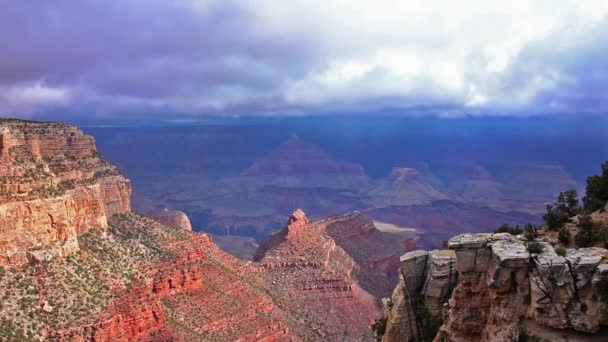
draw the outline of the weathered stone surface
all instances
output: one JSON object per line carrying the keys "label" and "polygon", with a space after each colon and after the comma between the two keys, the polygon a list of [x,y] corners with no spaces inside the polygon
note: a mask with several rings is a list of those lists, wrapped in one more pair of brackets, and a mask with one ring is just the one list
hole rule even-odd
{"label": "weathered stone surface", "polygon": [[520,286],[525,280],[529,258],[529,254],[526,249],[526,246],[520,241],[510,240],[499,240],[490,244],[490,248],[492,252],[492,258],[487,273],[487,281],[489,286],[499,292],[504,292],[512,290],[514,284]]}
{"label": "weathered stone surface", "polygon": [[429,252],[419,250],[410,252],[400,257],[401,273],[404,279],[405,286],[410,293],[417,293],[424,284],[426,277],[427,260]]}
{"label": "weathered stone surface", "polygon": [[486,246],[487,242],[491,240],[492,234],[462,234],[454,237],[448,240],[448,249],[459,249],[480,248]]}
{"label": "weathered stone surface", "polygon": [[[414,341],[429,337],[423,335],[430,321],[441,321],[442,309],[457,283],[457,276],[455,262],[456,257],[454,252],[449,250],[427,252],[418,250],[406,254],[401,257],[401,272],[400,281],[393,293],[392,301],[393,305],[387,317],[387,329],[382,341]],[[421,321],[422,315],[428,315],[427,321]]]}
{"label": "weathered stone surface", "polygon": [[418,334],[418,331],[416,323],[416,317],[410,304],[408,301],[409,297],[405,291],[406,286],[402,276],[400,276],[398,285],[395,288],[390,301],[391,307],[386,316],[387,322],[385,333],[382,339],[383,342],[391,342],[410,341],[416,339]]}
{"label": "weathered stone surface", "polygon": [[424,304],[432,317],[437,320],[441,319],[442,310],[444,303],[446,303],[453,289],[456,285],[457,279],[457,274],[455,264],[456,257],[454,251],[446,250],[444,251],[432,251],[429,255],[428,260],[426,281],[421,291],[424,300]]}
{"label": "weathered stone surface", "polygon": [[511,240],[499,240],[491,243],[492,261],[497,263],[497,266],[509,268],[518,268],[527,265],[530,256],[525,245],[521,241]]}
{"label": "weathered stone surface", "polygon": [[[449,258],[442,259],[437,257],[437,251],[429,252],[427,271],[432,275],[420,292],[429,313],[433,316],[440,312],[443,323],[434,341],[517,341],[523,333],[522,326],[526,326],[526,333],[547,341],[563,335],[567,339],[593,340],[593,335],[584,335],[598,332],[599,328],[608,324],[608,250],[600,248],[586,248],[567,250],[565,257],[557,254],[552,245],[543,241],[535,241],[543,246],[542,253],[530,255],[522,238],[504,234],[466,234],[453,237],[447,245],[454,250],[458,281],[455,288],[447,297],[443,297],[446,287],[445,275],[450,274],[441,264],[450,264]],[[415,306],[420,302],[407,291],[407,285],[403,280],[395,289],[392,300],[393,306],[387,317],[388,326],[384,341],[421,341],[419,332],[420,310],[416,316]],[[412,272],[420,272],[420,268],[412,267],[414,259],[426,256],[424,251],[415,251],[404,258],[412,263],[408,269]],[[417,282],[419,278],[413,274],[402,277]],[[433,280],[441,280],[436,288],[431,285]]]}
{"label": "weathered stone surface", "polygon": [[298,208],[291,214],[288,220],[287,225],[287,230],[290,232],[296,232],[304,229],[309,226],[308,225],[308,220],[305,214],[302,210]]}
{"label": "weathered stone surface", "polygon": [[66,256],[78,249],[76,244],[65,244],[91,228],[107,228],[107,218],[99,184],[71,189],[64,195],[59,197],[13,202],[0,204],[0,264],[9,264],[18,265],[27,261],[27,252],[31,249],[45,249],[54,250],[53,255]]}
{"label": "weathered stone surface", "polygon": [[569,249],[565,257],[574,278],[576,288],[582,288],[590,281],[600,262],[607,254],[605,249],[597,248],[583,248],[579,249]]}

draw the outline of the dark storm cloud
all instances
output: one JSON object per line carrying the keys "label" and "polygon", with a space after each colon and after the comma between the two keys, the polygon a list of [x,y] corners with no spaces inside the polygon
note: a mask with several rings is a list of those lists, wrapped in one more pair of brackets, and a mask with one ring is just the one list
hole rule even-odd
{"label": "dark storm cloud", "polygon": [[[61,111],[107,115],[118,113],[265,114],[383,111],[453,115],[476,113],[537,113],[605,110],[608,98],[601,89],[608,87],[608,63],[603,57],[608,39],[605,15],[607,7],[585,7],[574,1],[562,0],[563,11],[556,11],[551,3],[541,8],[530,3],[499,7],[475,0],[468,0],[453,8],[440,1],[406,1],[402,3],[295,1],[183,1],[137,0],[115,1],[43,1],[23,0],[4,3],[0,15],[0,112],[6,115],[30,115]],[[546,26],[541,20],[550,17]]]}
{"label": "dark storm cloud", "polygon": [[18,1],[6,6],[0,15],[0,43],[3,47],[0,57],[0,87],[9,88],[41,84],[45,88],[65,90],[71,97],[70,103],[94,102],[94,97],[107,100],[109,96],[128,98],[145,106],[147,99],[154,98],[159,101],[179,101],[181,95],[187,103],[196,95],[218,92],[230,93],[229,88],[274,92],[284,79],[301,75],[313,59],[305,41],[294,42],[297,37],[281,37],[258,30],[253,14],[243,7],[219,3],[200,9],[183,2],[145,1],[54,1],[50,2]]}

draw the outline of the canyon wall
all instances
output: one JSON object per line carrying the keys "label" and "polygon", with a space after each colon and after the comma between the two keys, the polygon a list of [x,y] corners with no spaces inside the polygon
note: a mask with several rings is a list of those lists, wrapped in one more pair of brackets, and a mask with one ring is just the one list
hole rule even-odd
{"label": "canyon wall", "polygon": [[0,124],[0,294],[3,298],[0,308],[0,340],[40,339],[53,341],[212,340],[224,341],[361,340],[371,338],[370,324],[379,316],[379,297],[370,292],[372,282],[362,282],[369,275],[373,275],[384,292],[394,275],[392,261],[405,247],[400,239],[385,250],[378,243],[358,250],[357,246],[368,238],[389,239],[375,228],[372,221],[356,212],[310,223],[302,210],[297,210],[289,217],[286,227],[262,245],[258,253],[259,262],[245,263],[221,251],[207,235],[194,232],[184,212],[164,210],[151,213],[152,219],[130,212],[131,183],[96,152],[94,139],[71,125],[1,119]]}
{"label": "canyon wall", "polygon": [[[448,241],[449,251],[415,251],[404,255],[401,260],[401,279],[388,303],[387,326],[382,341],[415,341],[430,340],[434,336],[435,341],[513,341],[529,336],[545,341],[566,337],[581,340],[593,340],[595,334],[608,324],[608,250],[600,248],[568,249],[564,255],[558,255],[550,244],[541,241],[535,242],[542,246],[542,252],[530,253],[523,239],[506,233],[494,234],[465,234],[456,236]],[[436,328],[443,322],[435,337]]]}
{"label": "canyon wall", "polygon": [[28,261],[39,261],[57,256],[65,257],[78,249],[77,237],[92,228],[106,228],[108,218],[115,214],[129,212],[131,208],[130,201],[131,189],[130,182],[118,173],[115,167],[101,158],[96,150],[94,139],[73,126],[59,123],[47,123],[2,119],[0,125],[0,265],[20,265]]}

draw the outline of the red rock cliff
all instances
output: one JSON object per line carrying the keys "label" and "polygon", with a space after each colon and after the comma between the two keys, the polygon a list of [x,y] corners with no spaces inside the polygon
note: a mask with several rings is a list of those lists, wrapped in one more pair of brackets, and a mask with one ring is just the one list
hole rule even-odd
{"label": "red rock cliff", "polygon": [[1,120],[0,128],[0,265],[20,265],[29,260],[47,259],[56,256],[66,256],[78,249],[77,237],[91,228],[106,228],[108,219],[112,214],[130,212],[130,182],[119,174],[115,167],[103,160],[96,151],[94,139],[73,126],[59,123],[46,123],[15,120]]}

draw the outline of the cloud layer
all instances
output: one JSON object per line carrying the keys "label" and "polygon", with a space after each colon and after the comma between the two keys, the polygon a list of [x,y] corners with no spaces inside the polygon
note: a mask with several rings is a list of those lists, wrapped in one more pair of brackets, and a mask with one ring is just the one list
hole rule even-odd
{"label": "cloud layer", "polygon": [[101,116],[121,115],[125,113],[155,115],[179,114],[192,115],[217,114],[290,114],[392,111],[407,113],[431,113],[443,115],[577,112],[605,112],[608,108],[608,57],[608,0],[569,0],[492,2],[479,0],[448,2],[436,0],[378,1],[334,0],[188,1],[136,0],[113,1],[23,0],[4,3],[0,18],[0,114],[26,116],[59,111]]}

